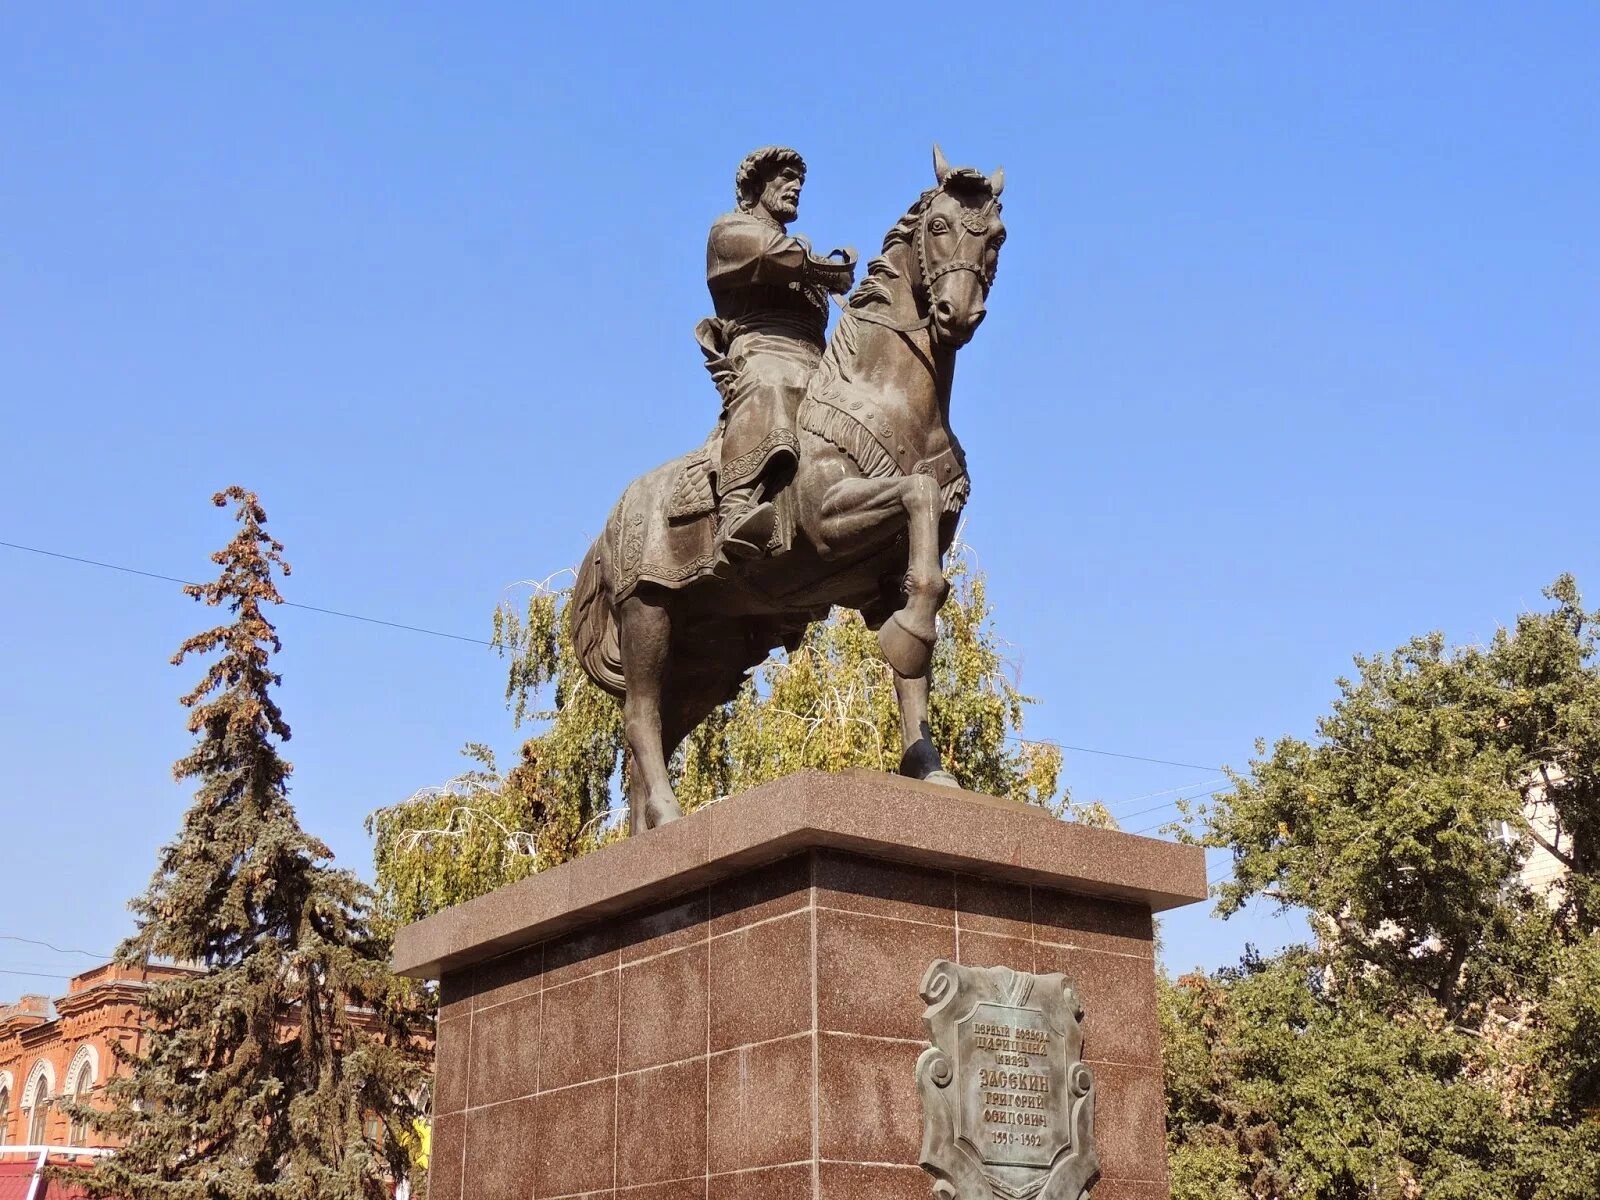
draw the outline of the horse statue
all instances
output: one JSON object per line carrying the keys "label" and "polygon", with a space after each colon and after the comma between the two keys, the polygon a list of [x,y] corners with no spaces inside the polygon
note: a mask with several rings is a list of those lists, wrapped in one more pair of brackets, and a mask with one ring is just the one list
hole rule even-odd
{"label": "horse statue", "polygon": [[623,705],[631,830],[639,833],[682,815],[669,780],[668,761],[682,740],[717,706],[733,698],[750,671],[780,645],[792,651],[808,626],[838,605],[859,610],[893,671],[903,737],[902,775],[954,785],[927,731],[930,667],[938,613],[949,591],[942,565],[970,490],[964,456],[948,420],[955,358],[982,321],[1005,233],[1001,218],[1002,173],[951,167],[934,147],[935,182],[886,234],[881,250],[845,303],[796,414],[800,451],[792,477],[777,496],[778,519],[768,554],[729,564],[716,554],[715,454],[709,445],[649,472],[630,484],[581,564],[570,606],[571,635],[585,673]]}

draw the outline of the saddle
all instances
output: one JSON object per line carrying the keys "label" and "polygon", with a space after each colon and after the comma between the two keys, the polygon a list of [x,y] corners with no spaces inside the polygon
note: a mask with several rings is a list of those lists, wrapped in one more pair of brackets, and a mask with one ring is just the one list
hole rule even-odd
{"label": "saddle", "polygon": [[[615,600],[620,602],[642,582],[674,590],[685,587],[717,573],[716,537],[719,506],[718,475],[725,416],[721,416],[701,446],[635,480],[624,493],[608,522],[608,532],[618,559],[613,583]],[[696,326],[695,337],[706,359],[706,367],[726,404],[739,373],[727,356],[731,327],[723,318],[707,317]],[[792,543],[795,525],[789,489],[785,488],[774,499],[778,519],[766,552],[780,554]]]}

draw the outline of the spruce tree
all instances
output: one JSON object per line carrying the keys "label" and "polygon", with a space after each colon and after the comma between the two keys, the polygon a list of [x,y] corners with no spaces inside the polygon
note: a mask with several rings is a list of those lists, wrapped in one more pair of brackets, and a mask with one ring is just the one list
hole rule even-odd
{"label": "spruce tree", "polygon": [[[195,967],[194,972],[157,982],[147,994],[149,1030],[133,1049],[119,1048],[120,1066],[92,1120],[126,1144],[116,1155],[99,1160],[88,1182],[93,1195],[157,1200],[379,1200],[406,1167],[417,1115],[409,1097],[423,1077],[414,1016],[385,964],[386,948],[368,927],[369,889],[350,873],[330,867],[330,848],[301,829],[287,795],[291,768],[278,751],[291,734],[272,692],[282,681],[270,664],[281,644],[263,608],[282,602],[273,576],[290,573],[255,495],[234,486],[212,497],[219,508],[233,503],[239,532],[213,559],[222,569],[216,581],[184,588],[196,601],[228,610],[233,619],[187,639],[171,661],[215,654],[199,683],[183,698],[197,742],[173,772],[199,786],[175,841],[164,847],[148,890],[131,903],[138,930],[118,947],[117,961],[130,966],[161,961]],[[373,1116],[383,1120],[382,1136],[369,1137],[365,1127]]]}

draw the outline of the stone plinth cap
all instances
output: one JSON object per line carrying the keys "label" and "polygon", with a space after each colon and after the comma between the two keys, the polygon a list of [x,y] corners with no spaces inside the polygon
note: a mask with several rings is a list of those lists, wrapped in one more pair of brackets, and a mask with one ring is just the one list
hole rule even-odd
{"label": "stone plinth cap", "polygon": [[432,978],[646,904],[658,902],[811,848],[843,849],[880,858],[1146,905],[1153,912],[1201,901],[1208,893],[1202,849],[1064,822],[1033,806],[872,771],[803,771],[702,808],[686,817],[502,888],[398,930],[394,945],[393,968],[405,977]]}

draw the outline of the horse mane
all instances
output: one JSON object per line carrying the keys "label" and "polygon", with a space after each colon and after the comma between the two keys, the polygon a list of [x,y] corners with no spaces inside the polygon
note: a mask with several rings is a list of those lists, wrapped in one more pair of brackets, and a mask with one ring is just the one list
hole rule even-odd
{"label": "horse mane", "polygon": [[866,273],[850,295],[829,338],[820,363],[808,387],[808,394],[826,395],[835,390],[841,379],[849,381],[850,367],[857,351],[860,321],[853,311],[874,304],[888,304],[893,302],[892,281],[900,279],[901,273],[887,255],[893,248],[911,243],[922,217],[936,196],[943,191],[969,189],[993,196],[992,185],[987,177],[972,168],[955,168],[940,183],[922,192],[910,208],[885,234],[879,255],[868,263]]}
{"label": "horse mane", "polygon": [[885,234],[879,255],[868,263],[866,274],[850,296],[846,306],[850,309],[873,303],[888,303],[892,300],[888,281],[899,278],[899,272],[886,256],[895,246],[910,244],[921,218],[935,197],[942,191],[975,191],[993,198],[993,189],[989,178],[972,168],[957,168],[949,172],[942,182],[924,191],[907,211]]}
{"label": "horse mane", "polygon": [[888,281],[898,278],[900,273],[887,256],[894,246],[910,244],[921,217],[942,187],[936,186],[923,192],[912,206],[885,234],[879,255],[868,262],[866,274],[849,297],[846,308],[857,308],[873,303],[889,303],[892,299]]}
{"label": "horse mane", "polygon": [[[816,371],[812,375],[797,418],[800,427],[837,446],[866,478],[885,478],[899,474],[901,469],[864,424],[824,401],[835,398],[851,381],[863,320],[859,313],[870,304],[893,304],[893,283],[903,275],[888,256],[895,247],[910,244],[926,211],[938,194],[949,188],[982,191],[997,205],[988,177],[967,167],[951,171],[940,184],[923,192],[909,209],[885,234],[880,254],[868,263],[867,272],[848,298],[829,337]],[[941,487],[941,507],[944,514],[960,513],[971,488],[964,472]]]}
{"label": "horse mane", "polygon": [[829,337],[819,365],[808,386],[808,395],[827,395],[836,391],[841,381],[848,381],[851,376],[850,367],[857,351],[860,322],[854,311],[870,304],[892,304],[891,281],[899,279],[901,274],[887,256],[895,246],[909,244],[926,209],[941,189],[942,184],[924,191],[907,211],[885,234],[880,253],[868,263],[866,273],[849,296]]}

